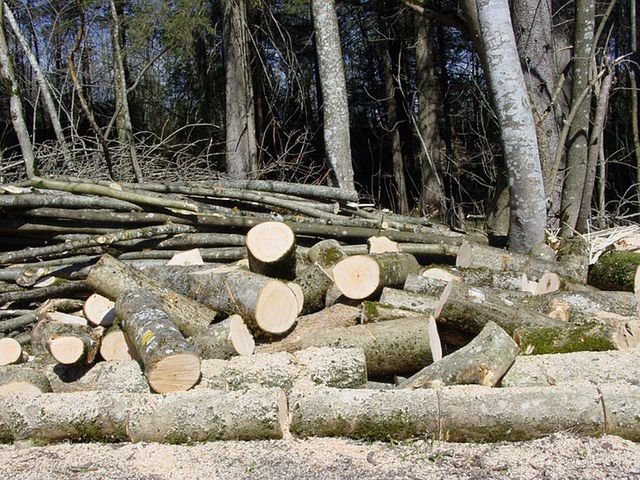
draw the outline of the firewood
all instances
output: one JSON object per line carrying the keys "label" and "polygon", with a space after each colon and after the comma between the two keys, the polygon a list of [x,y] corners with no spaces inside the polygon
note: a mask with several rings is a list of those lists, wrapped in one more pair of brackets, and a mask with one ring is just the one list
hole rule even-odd
{"label": "firewood", "polygon": [[125,294],[116,301],[116,310],[123,323],[122,327],[126,334],[135,346],[139,356],[144,366],[145,373],[152,389],[159,393],[188,390],[196,383],[200,375],[200,360],[192,346],[187,342],[178,329],[173,315],[164,309],[164,304],[146,291],[132,292]]}
{"label": "firewood", "polygon": [[412,255],[400,253],[384,253],[384,254],[364,256],[353,256],[345,259],[336,264],[333,269],[334,282],[346,297],[354,299],[364,299],[381,292],[383,287],[401,287],[404,283],[408,274],[415,273],[419,270],[419,264]]}
{"label": "firewood", "polygon": [[65,393],[87,391],[105,391],[114,392],[147,393],[151,391],[149,384],[138,362],[131,360],[100,362],[90,365],[68,365],[37,363],[33,366],[48,377],[53,393]]}
{"label": "firewood", "polygon": [[103,327],[97,327],[93,329],[88,326],[57,322],[52,322],[46,330],[46,347],[50,354],[60,363],[66,365],[70,365],[82,363],[89,364],[93,363],[99,351],[101,338],[103,331]]}
{"label": "firewood", "polygon": [[0,339],[0,366],[22,363],[26,361],[25,356],[26,355],[23,351],[21,345],[13,338],[6,337]]}
{"label": "firewood", "polygon": [[51,329],[55,329],[57,324],[65,324],[86,327],[88,323],[85,318],[54,311],[52,312],[45,312],[38,315],[38,323],[33,327],[31,344],[32,348],[32,353],[36,356],[47,353],[47,344],[51,335]]}
{"label": "firewood", "polygon": [[[482,269],[463,269],[450,272],[443,270],[443,273],[438,273],[438,277],[446,277],[448,272],[452,280],[464,283],[469,286],[486,287],[509,290],[522,291],[524,281],[523,274],[508,272],[498,272]],[[404,287],[408,292],[433,294],[432,290],[446,283],[446,280],[437,279],[430,276],[425,276],[423,271],[423,274],[412,274],[407,277]],[[429,272],[427,275],[434,275]]]}
{"label": "firewood", "polygon": [[178,253],[172,256],[167,265],[179,265],[183,266],[190,265],[200,265],[204,264],[204,262],[200,251],[198,248]]}
{"label": "firewood", "polygon": [[361,302],[360,311],[360,323],[363,324],[405,318],[413,317],[417,316],[417,312],[396,307],[381,302],[367,301]]}
{"label": "firewood", "polygon": [[640,289],[640,253],[634,252],[609,252],[600,256],[598,260],[592,267],[589,273],[588,283],[598,288],[605,290],[610,290],[636,292]]}
{"label": "firewood", "polygon": [[102,295],[96,294],[91,294],[85,302],[83,308],[83,312],[86,319],[93,325],[98,326],[109,327],[114,323],[116,315],[115,312],[115,303]]}
{"label": "firewood", "polygon": [[298,305],[297,314],[299,315],[303,312],[304,308],[304,292],[302,288],[298,283],[292,282],[288,282],[287,285],[294,294]]}
{"label": "firewood", "polygon": [[270,277],[288,280],[295,279],[296,250],[295,236],[291,228],[281,222],[264,222],[252,228],[247,234],[246,240],[250,271]]}
{"label": "firewood", "polygon": [[103,359],[108,362],[113,361],[118,361],[137,360],[139,357],[135,346],[128,337],[122,330],[119,325],[112,325],[103,335],[100,347],[100,353]]}
{"label": "firewood", "polygon": [[587,382],[598,384],[613,383],[640,386],[640,353],[636,350],[621,351],[579,352],[560,354],[524,356],[517,357],[513,365],[503,378],[501,383],[503,387],[520,387],[549,386]]}
{"label": "firewood", "polygon": [[[0,367],[0,397],[4,397],[12,394],[21,393],[35,394],[42,393],[51,392],[51,386],[49,381],[45,375],[37,370],[23,365],[8,365]],[[4,412],[0,412],[0,424],[3,424],[2,416]],[[2,438],[2,428],[0,425],[0,438]]]}
{"label": "firewood", "polygon": [[141,211],[141,207],[133,203],[106,197],[92,196],[39,194],[28,193],[16,195],[4,195],[0,196],[0,208],[7,209],[30,209],[44,207],[71,208],[75,209],[84,208],[95,208],[113,210],[126,212],[131,211]]}
{"label": "firewood", "polygon": [[432,289],[433,294],[418,294],[386,287],[388,288],[383,289],[380,299],[380,303],[388,307],[399,308],[399,309],[408,310],[424,314],[433,314],[438,304],[440,296],[447,284],[440,284],[437,288]]}
{"label": "firewood", "polygon": [[205,359],[227,359],[237,355],[251,355],[255,347],[255,342],[253,337],[242,319],[239,315],[233,315],[222,321],[211,325],[207,329],[197,335],[190,337],[189,342],[195,349],[200,358]]}
{"label": "firewood", "polygon": [[368,252],[370,255],[376,254],[392,252],[400,252],[399,247],[397,242],[395,242],[384,236],[375,236],[371,237],[367,240]]}
{"label": "firewood", "polygon": [[[98,293],[110,299],[115,300],[130,291],[145,291],[154,296],[171,317],[183,335],[188,336],[194,335],[206,329],[215,317],[216,313],[210,309],[193,300],[171,290],[149,278],[140,271],[126,265],[109,255],[104,255],[92,268],[86,282],[88,286]],[[189,268],[187,267],[173,267],[177,268]]]}
{"label": "firewood", "polygon": [[405,381],[399,384],[398,388],[431,388],[445,385],[466,384],[475,384],[492,387],[497,383],[510,368],[519,352],[519,347],[507,333],[493,322],[489,322],[483,329],[468,345],[445,357],[441,360],[426,367]]}

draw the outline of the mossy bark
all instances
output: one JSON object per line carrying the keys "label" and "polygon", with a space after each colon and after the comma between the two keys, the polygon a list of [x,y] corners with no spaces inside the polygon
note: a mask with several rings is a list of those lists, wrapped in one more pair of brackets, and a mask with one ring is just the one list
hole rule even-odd
{"label": "mossy bark", "polygon": [[332,239],[328,239],[319,242],[312,246],[307,252],[307,257],[309,261],[318,265],[324,268],[329,268],[348,256],[342,251],[341,244],[336,240]]}
{"label": "mossy bark", "polygon": [[239,354],[233,343],[231,335],[231,317],[219,322],[211,325],[205,330],[199,334],[188,339],[189,343],[193,346],[200,358],[205,359],[228,359]]}
{"label": "mossy bark", "polygon": [[54,356],[50,349],[50,342],[59,337],[74,337],[81,340],[83,345],[83,353],[74,364],[92,364],[99,352],[101,338],[104,331],[103,327],[90,328],[89,326],[62,323],[58,322],[52,322],[47,328],[45,333],[46,337],[44,340],[51,355]]}
{"label": "mossy bark", "polygon": [[334,284],[333,280],[324,268],[317,264],[308,267],[301,275],[297,276],[294,281],[302,290],[304,298],[304,303],[301,313],[304,315],[316,312],[323,309],[325,306],[326,296],[328,291]]}
{"label": "mossy bark", "polygon": [[443,288],[436,290],[432,290],[433,294],[425,294],[413,293],[402,290],[399,290],[387,287],[383,289],[380,299],[380,303],[389,307],[412,311],[424,314],[433,314],[438,304],[440,294],[442,293]]}
{"label": "mossy bark", "polygon": [[640,264],[640,253],[634,252],[610,252],[602,255],[592,267],[589,273],[588,280],[589,284],[601,289],[606,290],[625,291],[634,292],[636,287],[636,278]]}
{"label": "mossy bark", "polygon": [[0,398],[5,392],[9,394],[12,390],[11,384],[26,384],[31,386],[43,393],[52,392],[51,385],[47,377],[41,372],[35,369],[25,365],[8,365],[0,367]]}

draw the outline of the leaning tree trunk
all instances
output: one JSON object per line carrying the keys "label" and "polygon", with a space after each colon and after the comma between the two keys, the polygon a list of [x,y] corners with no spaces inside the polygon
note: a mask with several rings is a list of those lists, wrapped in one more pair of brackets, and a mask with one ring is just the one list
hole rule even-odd
{"label": "leaning tree trunk", "polygon": [[562,236],[571,236],[576,225],[582,200],[587,167],[589,128],[591,104],[591,95],[590,91],[583,99],[583,92],[590,90],[589,72],[591,61],[591,54],[594,34],[595,14],[595,0],[577,0],[575,4],[576,13],[573,55],[572,103],[571,108],[575,108],[575,103],[579,102],[577,113],[572,122],[569,129],[567,151],[567,170],[562,193],[561,209],[563,213],[561,228]]}
{"label": "leaning tree trunk", "polygon": [[489,87],[501,128],[501,138],[509,183],[510,209],[509,245],[511,250],[525,252],[544,240],[544,230],[546,222],[546,213],[544,197],[544,188],[536,138],[535,124],[530,107],[512,28],[508,2],[504,0],[477,0],[478,16],[486,58]]}
{"label": "leaning tree trunk", "polygon": [[255,111],[249,54],[249,48],[247,26],[246,4],[245,0],[223,0],[222,4],[223,18],[223,39],[226,76],[226,114],[225,118],[226,142],[226,156],[227,172],[231,178],[247,179],[256,178],[258,169],[257,158],[257,146],[255,134]]}
{"label": "leaning tree trunk", "polygon": [[346,87],[346,82],[335,2],[334,0],[312,0],[311,4],[316,44],[318,66],[323,100],[324,138],[326,155],[334,178],[335,185],[349,190],[355,190],[351,157],[348,102]]}
{"label": "leaning tree trunk", "polygon": [[[35,157],[32,144],[23,114],[23,108],[20,89],[17,81],[4,30],[3,14],[0,14],[0,70],[3,82],[8,90],[10,107],[11,118],[15,132],[19,142],[23,159],[25,164],[27,177],[32,178],[35,174]],[[0,6],[0,13],[4,8],[4,1]]]}

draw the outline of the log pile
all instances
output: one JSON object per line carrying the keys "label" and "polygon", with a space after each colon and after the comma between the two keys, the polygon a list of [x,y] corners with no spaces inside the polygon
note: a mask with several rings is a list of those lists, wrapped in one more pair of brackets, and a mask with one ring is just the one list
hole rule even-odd
{"label": "log pile", "polygon": [[489,246],[481,237],[461,234],[420,219],[359,207],[355,194],[334,188],[263,181],[228,181],[158,184],[118,184],[69,178],[35,179],[27,184],[0,186],[0,209],[5,217],[0,238],[0,441],[148,441],[179,443],[224,439],[262,439],[318,435],[378,439],[424,436],[455,441],[495,441],[528,439],[570,428],[592,435],[611,433],[640,440],[639,343],[637,258],[602,256],[602,263],[587,271],[588,257],[580,238],[565,242],[557,252],[542,244],[525,256]]}

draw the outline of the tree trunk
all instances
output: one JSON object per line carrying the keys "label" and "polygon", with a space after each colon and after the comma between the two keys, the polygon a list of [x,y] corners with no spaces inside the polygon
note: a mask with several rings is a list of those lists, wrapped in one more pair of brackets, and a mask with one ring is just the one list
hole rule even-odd
{"label": "tree trunk", "polygon": [[617,252],[613,251],[601,255],[597,262],[592,267],[589,273],[589,284],[603,290],[625,291],[634,292],[640,290],[640,253],[636,252]]}
{"label": "tree trunk", "polygon": [[323,103],[324,135],[325,150],[335,186],[355,192],[354,177],[351,155],[348,100],[346,88],[346,82],[335,0],[312,0],[311,5],[314,27],[317,56]]}
{"label": "tree trunk", "polygon": [[[14,396],[10,394],[23,393],[34,394],[52,392],[50,382],[44,374],[33,368],[20,365],[11,365],[0,368],[0,398],[7,396]],[[2,429],[0,426],[0,438],[2,438]]]}
{"label": "tree trunk", "polygon": [[518,252],[527,252],[535,245],[543,241],[546,222],[546,212],[544,196],[544,188],[537,144],[535,124],[531,111],[515,42],[507,0],[477,0],[478,17],[487,61],[489,86],[493,99],[500,125],[501,137],[507,173],[509,179],[510,211],[509,246],[511,250]]}
{"label": "tree trunk", "polygon": [[255,111],[253,89],[251,78],[251,71],[246,10],[246,0],[222,0],[223,22],[223,40],[226,77],[226,112],[225,117],[227,174],[233,179],[251,179],[258,177],[257,150],[257,145],[255,133]]}
{"label": "tree trunk", "polygon": [[[561,232],[564,237],[572,236],[576,226],[586,178],[591,104],[591,89],[589,75],[591,61],[595,19],[595,0],[576,0],[575,5],[575,25],[573,55],[573,72],[571,96],[571,109],[577,108],[577,112],[569,128],[567,150],[567,169],[563,187],[561,207],[562,213]],[[580,99],[585,91],[589,92],[584,98]]]}

